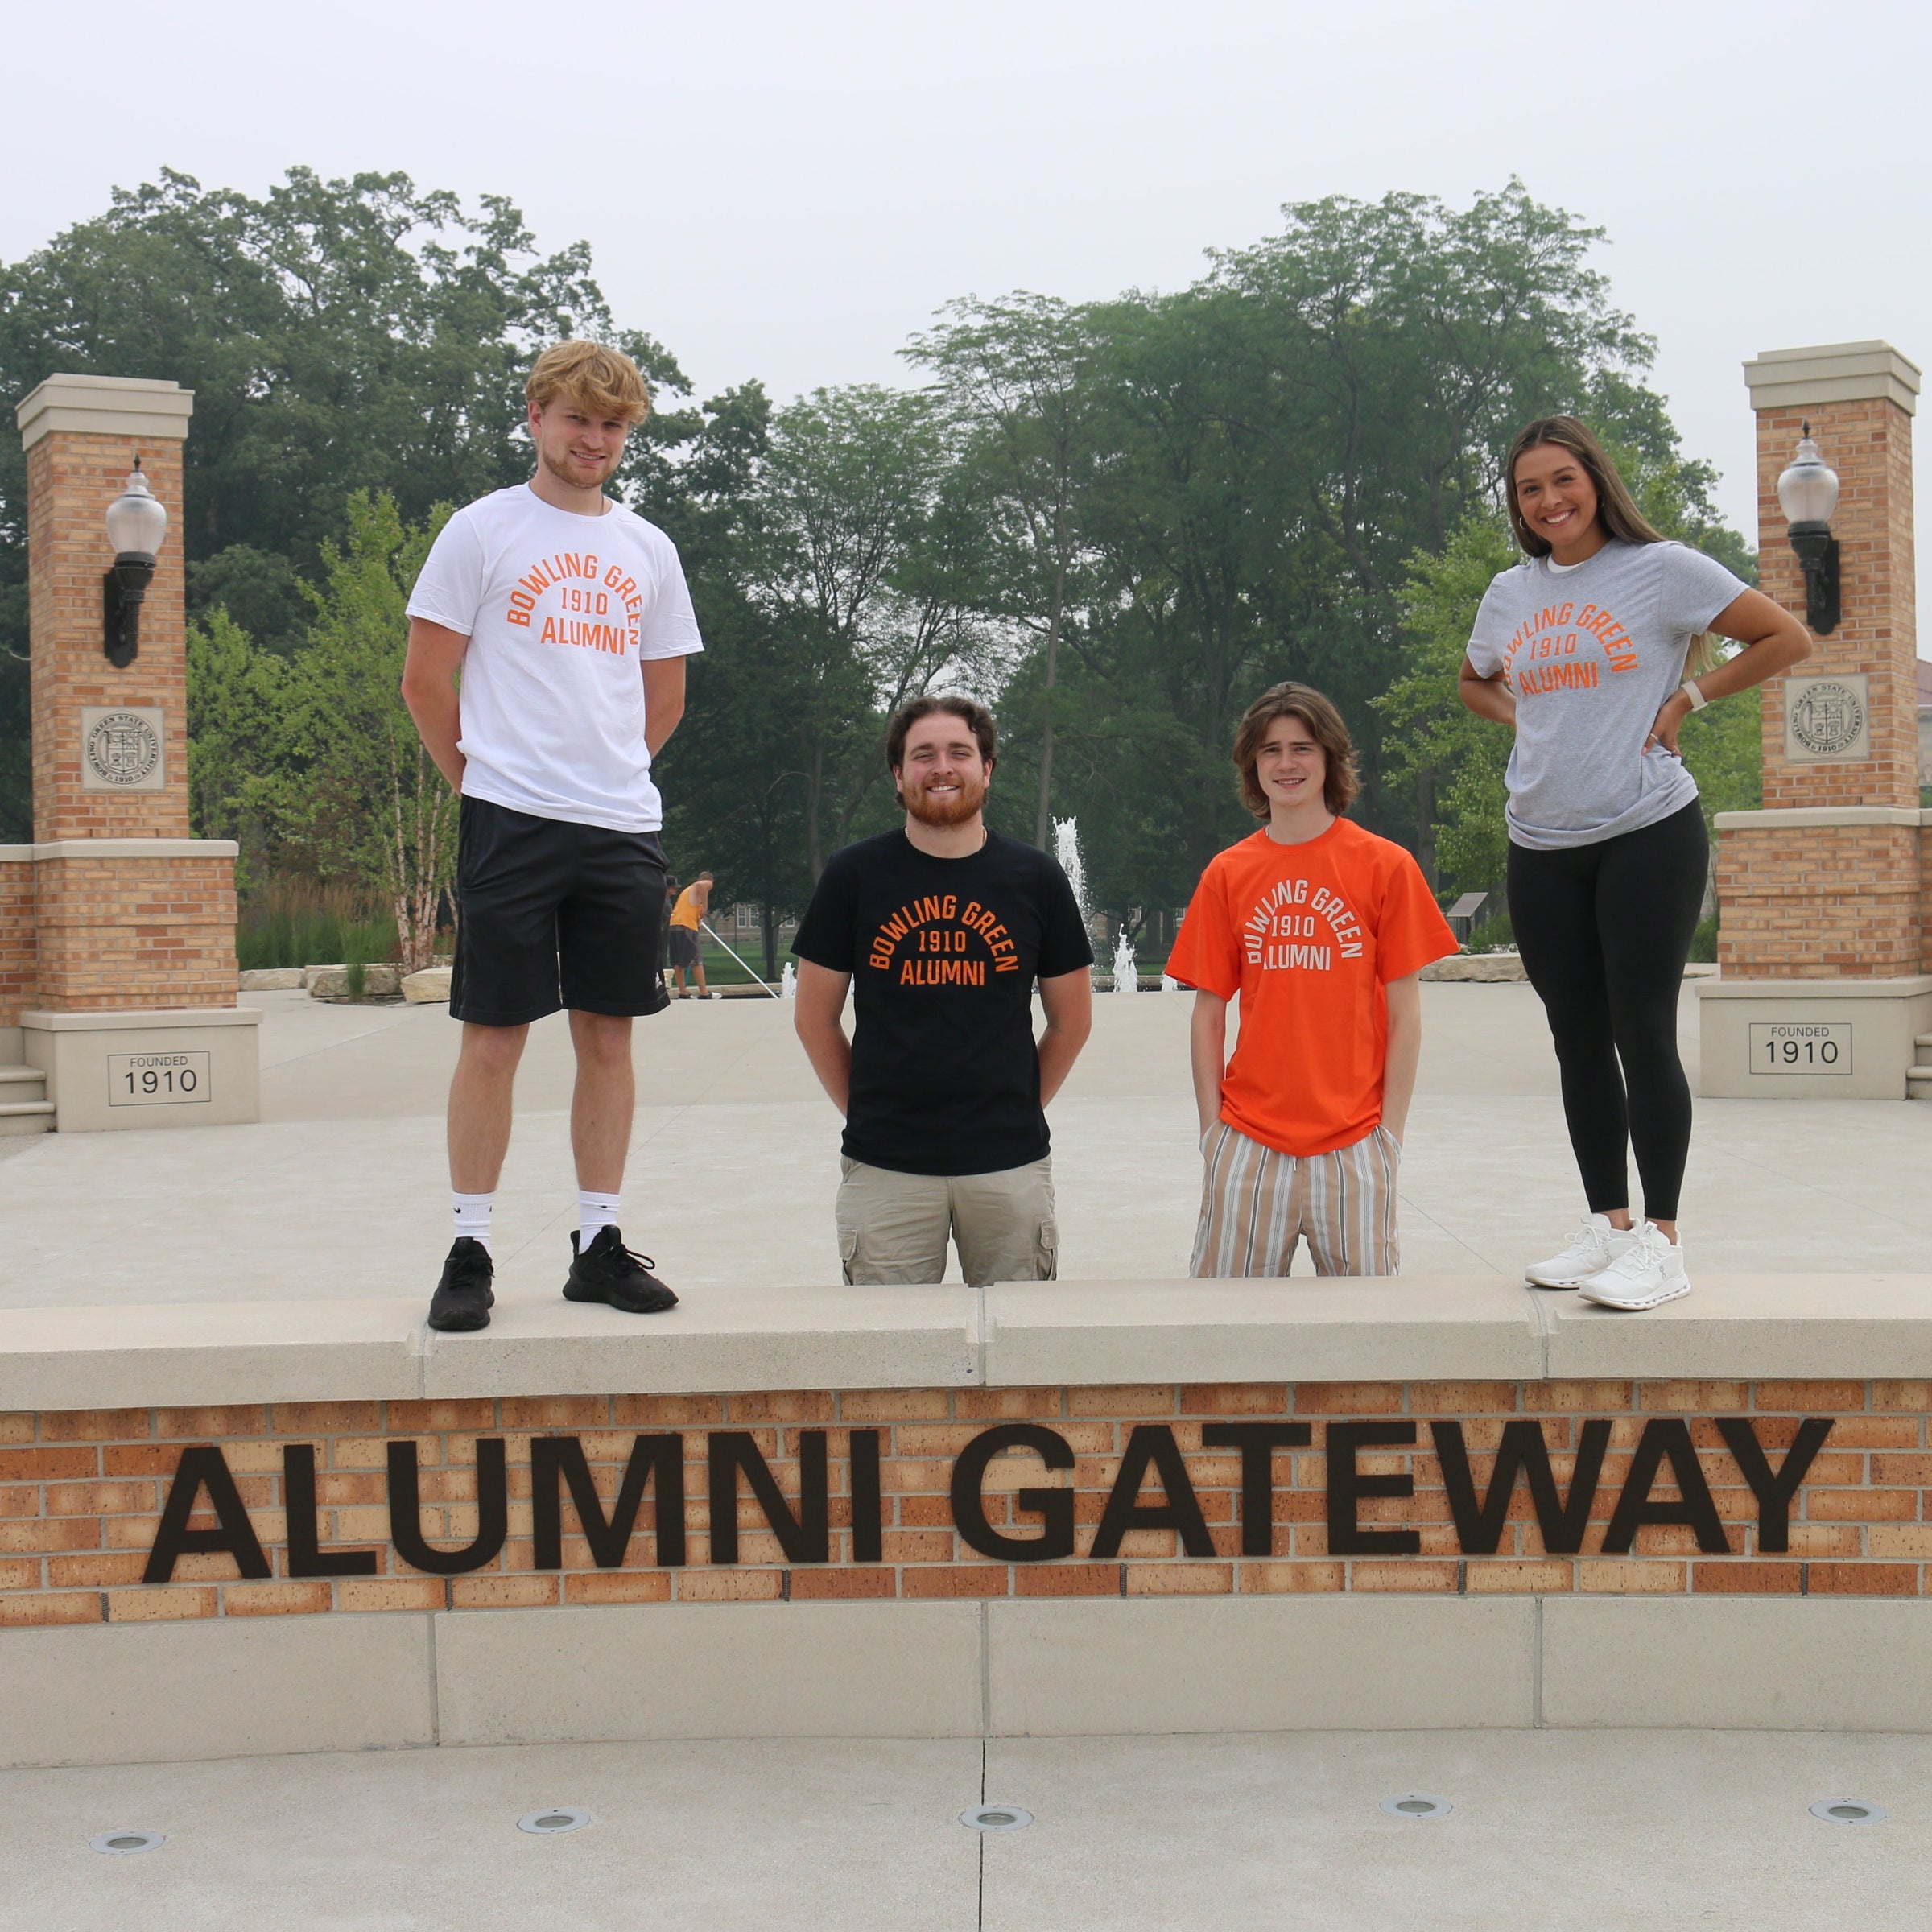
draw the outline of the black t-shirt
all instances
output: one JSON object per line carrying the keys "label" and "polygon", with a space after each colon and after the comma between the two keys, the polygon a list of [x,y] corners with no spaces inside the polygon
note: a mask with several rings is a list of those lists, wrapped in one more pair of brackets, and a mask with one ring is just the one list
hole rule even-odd
{"label": "black t-shirt", "polygon": [[791,948],[800,958],[852,976],[855,1017],[850,1104],[842,1147],[852,1160],[907,1173],[954,1175],[1002,1171],[1041,1159],[1049,1150],[1031,1010],[1032,985],[1092,964],[1092,949],[1067,875],[1049,854],[996,834],[973,856],[946,860],[922,853],[899,829],[841,849],[825,866]]}

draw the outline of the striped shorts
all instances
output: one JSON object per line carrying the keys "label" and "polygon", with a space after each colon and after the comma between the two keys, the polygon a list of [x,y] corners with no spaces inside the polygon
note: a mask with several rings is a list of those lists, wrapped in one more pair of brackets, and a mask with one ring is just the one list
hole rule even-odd
{"label": "striped shorts", "polygon": [[1202,1139],[1205,1170],[1202,1208],[1189,1272],[1195,1278],[1281,1277],[1288,1275],[1301,1238],[1307,1237],[1318,1274],[1327,1276],[1382,1276],[1398,1274],[1397,1181],[1400,1143],[1381,1125],[1352,1146],[1316,1155],[1295,1158],[1264,1146],[1220,1121]]}

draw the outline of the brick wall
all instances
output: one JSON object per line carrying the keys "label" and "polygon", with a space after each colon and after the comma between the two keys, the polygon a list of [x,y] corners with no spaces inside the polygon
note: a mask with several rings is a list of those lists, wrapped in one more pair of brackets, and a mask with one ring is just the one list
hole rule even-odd
{"label": "brick wall", "polygon": [[1723,908],[1718,960],[1726,976],[1790,978],[1896,976],[1920,972],[1929,945],[1921,918],[1932,844],[1922,853],[1920,830],[1905,825],[1725,829],[1719,838],[1715,887]]}
{"label": "brick wall", "polygon": [[148,858],[64,857],[43,860],[31,869],[37,876],[38,998],[47,1011],[72,1012],[161,1007],[230,1007],[236,1003],[238,984],[235,950],[236,908],[233,861],[225,857]]}
{"label": "brick wall", "polygon": [[[146,440],[57,430],[27,452],[34,832],[36,843],[90,836],[188,836],[184,582],[181,560],[181,444],[175,439]],[[114,560],[103,522],[108,505],[119,494],[138,453],[155,494],[169,510],[171,522],[142,611],[139,655],[125,671],[114,668],[102,650],[102,576]],[[160,706],[164,712],[166,784],[160,791],[118,794],[81,790],[80,710],[91,705]]]}
{"label": "brick wall", "polygon": [[[1931,1381],[1811,1381],[1247,1385],[328,1403],[0,1415],[0,1625],[620,1602],[1374,1591],[1920,1596],[1932,1556]],[[558,1566],[539,1570],[531,1442],[559,1433],[577,1442],[606,1514],[639,1434],[680,1437],[687,1531],[683,1565],[658,1563],[656,1475],[619,1567],[599,1567],[564,1482]],[[1579,1457],[1601,1450],[1600,1476],[1575,1552],[1551,1554],[1524,1481],[1517,1481],[1492,1554],[1470,1554],[1437,1451],[1439,1426],[1459,1426],[1468,1465],[1465,1509],[1486,1497],[1506,1427],[1531,1424],[1546,1444],[1558,1502],[1571,1497]],[[993,1532],[1038,1536],[1042,1513],[1016,1506],[1015,1491],[1071,1486],[1075,1546],[1063,1561],[1013,1562],[983,1555],[958,1534],[950,1492],[956,1457],[989,1428],[1015,1422],[1051,1429],[1072,1452],[1071,1471],[1054,1475],[1030,1451],[995,1457],[979,1486]],[[756,1446],[789,1510],[801,1515],[802,1456],[827,1453],[828,1562],[789,1556],[744,1477],[737,1478],[737,1561],[713,1562],[707,1497],[716,1443],[730,1430]],[[269,1575],[245,1579],[233,1554],[180,1554],[168,1582],[142,1582],[184,1451],[218,1446]],[[413,1446],[422,1535],[450,1548],[479,1535],[479,1446],[502,1441],[506,1465],[505,1541],[479,1568],[445,1575],[411,1567],[391,1544],[391,1445]],[[1181,1459],[1209,1546],[1190,1556],[1176,1527],[1124,1527],[1118,1550],[1096,1560],[1092,1548],[1108,1509],[1167,1504],[1158,1452],[1165,1431]],[[1267,1554],[1250,1551],[1240,1451],[1212,1445],[1212,1431],[1252,1423],[1301,1424],[1309,1443],[1272,1453]],[[1831,1424],[1792,1499],[1783,1550],[1725,1430],[1746,1418],[1765,1455],[1760,1485],[1779,1468],[1808,1417]],[[1678,1443],[1711,1497],[1707,1528],[1652,1522],[1607,1550],[1630,1491],[1668,1511],[1679,1494],[1677,1464],[1662,1460],[1653,1483],[1633,1479],[1633,1460]],[[287,1449],[312,1453],[319,1558],[369,1551],[369,1575],[291,1575]],[[1370,1490],[1349,1507],[1360,1534],[1414,1533],[1413,1554],[1333,1547],[1335,1470],[1347,1468]],[[877,1561],[854,1546],[855,1441],[877,1451]],[[1339,1445],[1352,1425],[1414,1430],[1415,1446]],[[1137,1447],[1154,1458],[1136,1495],[1121,1495],[1121,1467]],[[217,1525],[202,1487],[189,1535]],[[1413,1484],[1408,1496],[1373,1494],[1388,1479]],[[1699,1547],[1715,1525],[1729,1553]]]}
{"label": "brick wall", "polygon": [[35,869],[30,861],[0,858],[0,1028],[18,1026],[21,1012],[34,1005],[37,995],[37,952],[35,922]]}

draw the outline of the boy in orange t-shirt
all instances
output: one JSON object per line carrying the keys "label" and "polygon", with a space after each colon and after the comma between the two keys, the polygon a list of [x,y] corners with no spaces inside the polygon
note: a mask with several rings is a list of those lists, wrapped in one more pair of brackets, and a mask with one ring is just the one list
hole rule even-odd
{"label": "boy in orange t-shirt", "polygon": [[[1190,1045],[1207,1174],[1191,1273],[1196,1277],[1286,1276],[1304,1236],[1321,1275],[1392,1275],[1397,1272],[1397,1170],[1422,1041],[1419,969],[1458,947],[1412,856],[1341,817],[1359,789],[1348,730],[1333,703],[1308,687],[1285,682],[1257,698],[1239,724],[1232,749],[1243,800],[1264,827],[1210,862],[1194,895],[1166,970],[1197,991]],[[1241,1024],[1232,1063],[1226,1053],[1226,1005],[1239,993]]]}

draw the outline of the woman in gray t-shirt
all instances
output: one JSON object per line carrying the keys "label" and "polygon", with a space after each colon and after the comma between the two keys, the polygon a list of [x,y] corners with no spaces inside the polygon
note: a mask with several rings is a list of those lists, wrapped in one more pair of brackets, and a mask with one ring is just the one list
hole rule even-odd
{"label": "woman in gray t-shirt", "polygon": [[[1650,1307],[1690,1291],[1675,1221],[1690,1130],[1691,1098],[1676,1046],[1676,1005],[1707,877],[1708,844],[1695,783],[1678,753],[1678,729],[1689,712],[1779,675],[1810,654],[1810,636],[1796,618],[1702,553],[1666,539],[1645,520],[1593,431],[1576,418],[1554,417],[1530,423],[1514,440],[1505,469],[1506,506],[1524,561],[1497,576],[1484,597],[1460,675],[1459,695],[1470,711],[1513,727],[1517,737],[1508,767],[1508,905],[1525,971],[1544,1005],[1559,1061],[1565,1115],[1589,1206],[1585,1223],[1559,1253],[1526,1269],[1527,1280],[1620,1309]],[[1633,1228],[1629,1207],[1627,1145],[1644,1185],[1645,1219]],[[1705,650],[1711,632],[1746,646],[1727,660]]]}

